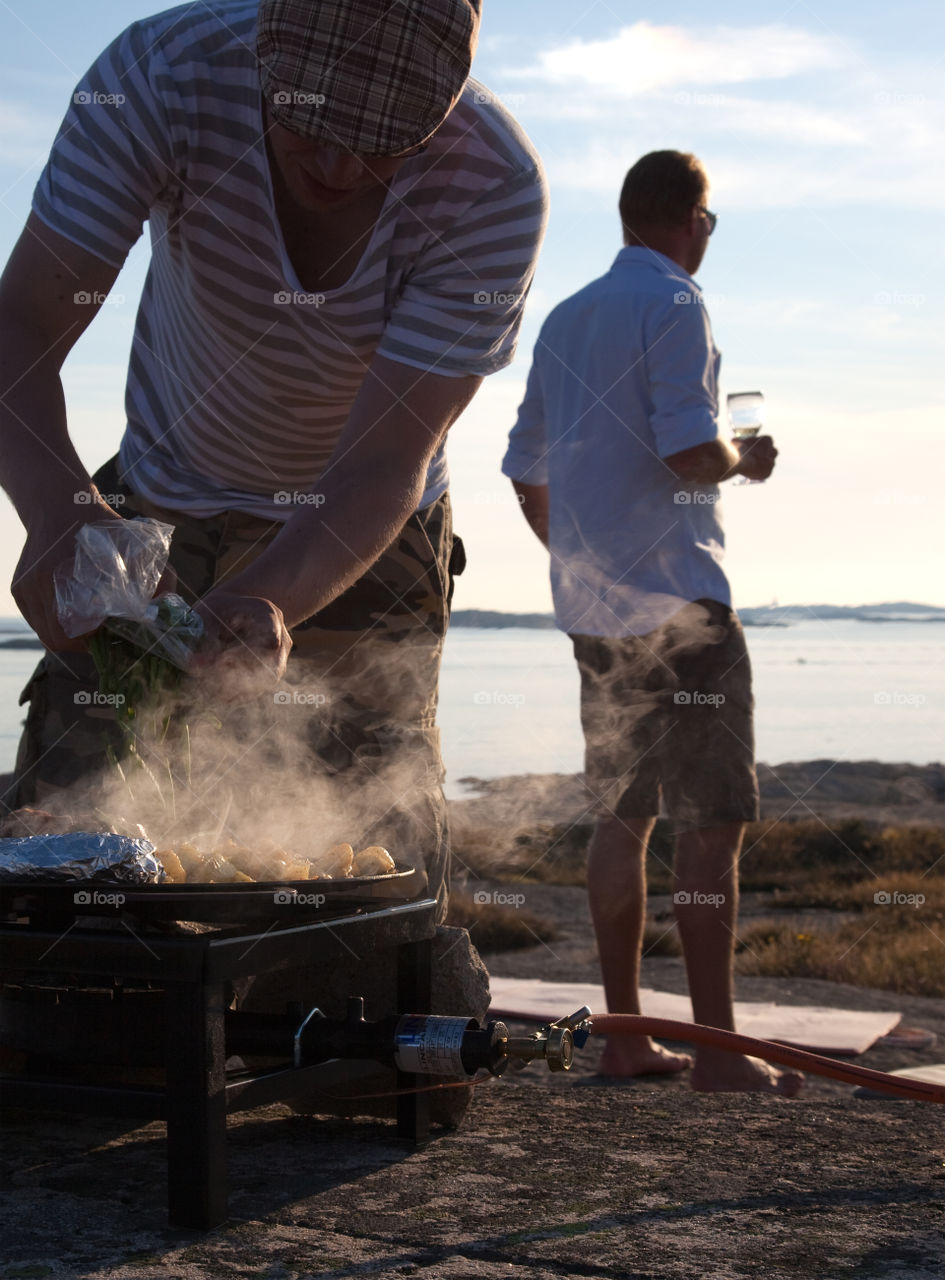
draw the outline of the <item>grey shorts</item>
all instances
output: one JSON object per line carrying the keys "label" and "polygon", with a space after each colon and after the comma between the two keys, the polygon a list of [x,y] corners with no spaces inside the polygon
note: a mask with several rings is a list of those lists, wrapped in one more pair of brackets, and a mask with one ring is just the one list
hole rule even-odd
{"label": "grey shorts", "polygon": [[753,706],[750,665],[741,624],[732,610],[717,602],[703,599],[685,607],[659,629],[646,635],[617,638],[577,635],[571,637],[581,676],[581,714],[586,746],[585,776],[597,817],[638,818],[657,816],[662,810],[679,832],[754,820],[758,817],[758,789],[754,765]]}

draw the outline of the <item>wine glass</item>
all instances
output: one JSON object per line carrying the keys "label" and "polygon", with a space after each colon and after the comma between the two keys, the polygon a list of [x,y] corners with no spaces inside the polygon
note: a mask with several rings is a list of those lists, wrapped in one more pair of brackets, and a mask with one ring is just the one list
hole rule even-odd
{"label": "wine glass", "polygon": [[[727,396],[727,411],[733,438],[737,440],[755,437],[764,424],[765,408],[763,392],[758,391],[732,393]],[[743,476],[739,476],[732,482],[737,485],[763,483],[763,481],[749,479]]]}

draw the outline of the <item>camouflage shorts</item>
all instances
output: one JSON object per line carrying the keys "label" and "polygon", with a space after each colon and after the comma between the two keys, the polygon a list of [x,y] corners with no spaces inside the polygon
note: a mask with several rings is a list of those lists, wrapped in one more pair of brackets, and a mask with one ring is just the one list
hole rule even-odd
{"label": "camouflage shorts", "polygon": [[[398,537],[365,574],[322,611],[295,627],[289,668],[273,714],[294,721],[297,747],[318,776],[337,776],[354,786],[378,776],[395,756],[398,762],[397,783],[365,838],[415,851],[403,859],[425,865],[432,892],[443,896],[447,872],[448,846],[438,731],[435,726],[438,674],[455,576],[464,568],[463,543],[452,534],[449,498],[445,496],[410,517]],[[101,773],[109,744],[117,747],[121,738],[111,709],[96,705],[97,678],[91,659],[82,653],[45,654],[20,699],[30,705],[19,750],[13,787],[4,799],[8,807],[48,802],[55,794]],[[122,486],[114,459],[94,477],[102,493],[123,495],[120,515],[155,517],[175,526],[170,555],[181,595],[193,602],[246,567],[276,537],[282,525],[237,512],[201,519],[157,508]],[[240,734],[239,712],[231,714],[233,734]]]}

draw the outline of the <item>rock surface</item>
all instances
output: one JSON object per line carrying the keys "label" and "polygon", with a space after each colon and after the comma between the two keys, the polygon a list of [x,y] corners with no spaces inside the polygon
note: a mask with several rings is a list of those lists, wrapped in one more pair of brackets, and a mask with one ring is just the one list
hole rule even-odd
{"label": "rock surface", "polygon": [[[268,1280],[410,1276],[433,1280],[480,1277],[669,1280],[941,1280],[945,1260],[945,1107],[854,1097],[849,1085],[810,1076],[800,1099],[693,1094],[684,1077],[619,1085],[596,1079],[597,1045],[592,1038],[568,1075],[552,1075],[539,1066],[473,1087],[471,1110],[460,1130],[440,1134],[420,1152],[403,1147],[387,1122],[298,1115],[281,1105],[233,1116],[228,1135],[231,1219],[212,1233],[172,1231],[165,1226],[164,1126],[22,1111],[8,1113],[3,1129],[0,1277],[100,1280],[193,1280],[253,1276]],[[938,1046],[920,1052],[877,1045],[856,1061],[883,1070],[941,1060],[945,1042],[938,1002],[821,982],[743,977],[738,983],[738,998],[901,1010],[906,1024],[940,1032]],[[575,927],[552,946],[488,958],[497,973],[582,979],[596,974],[596,957],[580,914],[581,890],[534,885],[544,910],[555,893]],[[644,961],[643,981],[670,991],[685,988],[681,961],[661,956]]]}
{"label": "rock surface", "polygon": [[317,1277],[409,1276],[448,1280],[482,1277],[656,1280],[733,1280],[737,1277],[938,1280],[945,1265],[945,1178],[942,1122],[919,1104],[816,1095],[791,1103],[771,1098],[697,1095],[673,1084],[598,1085],[586,1070],[571,1078],[540,1077],[532,1067],[525,1075],[480,1085],[467,1125],[414,1153],[399,1147],[383,1123],[298,1117],[279,1106],[235,1118],[229,1136],[231,1220],[211,1234],[170,1231],[163,1223],[163,1126],[128,1129],[118,1121],[54,1120],[18,1112],[6,1125],[5,1277],[82,1277],[87,1280],[196,1280],[224,1276],[295,1280]]}
{"label": "rock surface", "polygon": [[[442,1131],[419,1152],[400,1146],[390,1123],[297,1114],[279,1105],[233,1116],[229,1128],[230,1220],[212,1233],[172,1231],[165,1226],[165,1128],[109,1119],[14,1111],[3,1120],[0,1280],[31,1277],[65,1280],[195,1280],[251,1276],[269,1280],[410,1276],[425,1280],[544,1280],[548,1277],[601,1280],[941,1280],[945,1267],[945,1107],[853,1096],[847,1084],[810,1077],[799,1099],[692,1094],[685,1077],[617,1084],[595,1078],[598,1049],[593,1038],[569,1074],[553,1076],[538,1067],[473,1087],[471,1111],[459,1131]],[[935,1001],[811,980],[740,978],[738,999],[901,1010],[905,1024],[938,1032],[938,1046],[920,1051],[877,1045],[856,1061],[881,1071],[944,1060],[943,1010]],[[552,944],[486,958],[491,970],[512,976],[596,980],[597,962],[583,889],[529,884],[527,904],[560,924]],[[935,771],[914,770],[922,794],[907,803],[900,783],[880,765],[874,788],[900,787],[892,821],[942,820]],[[488,795],[469,801],[491,825],[500,814],[516,824],[532,821],[517,780],[500,780]],[[577,780],[558,777],[543,782],[542,820],[573,820]],[[672,992],[686,989],[682,961],[663,955],[644,960],[643,983]],[[790,777],[801,793],[811,777]],[[937,819],[917,816],[923,804]]]}
{"label": "rock surface", "polygon": [[[854,817],[886,823],[945,823],[945,765],[894,764],[872,761],[823,760],[757,766],[763,818],[807,819],[814,813],[824,819]],[[588,801],[579,775],[555,774],[527,774],[489,779],[462,778],[471,795],[450,805],[453,824],[463,829],[485,826],[504,826],[510,833],[531,829],[534,825],[587,821]]]}

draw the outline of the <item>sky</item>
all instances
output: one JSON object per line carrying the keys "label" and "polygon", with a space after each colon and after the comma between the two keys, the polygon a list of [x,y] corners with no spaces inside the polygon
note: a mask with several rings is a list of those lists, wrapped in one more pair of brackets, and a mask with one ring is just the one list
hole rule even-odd
{"label": "sky", "polygon": [[[729,573],[737,605],[914,600],[945,606],[943,484],[945,283],[941,249],[945,208],[945,95],[942,64],[945,7],[927,0],[796,3],[624,3],[614,0],[486,0],[474,74],[516,116],[541,153],[550,179],[551,218],[515,361],[487,382],[451,432],[449,451],[456,528],[466,544],[470,567],[457,584],[455,608],[550,610],[546,555],[528,530],[499,468],[541,322],[553,305],[608,269],[621,244],[616,202],[625,171],[642,153],[667,147],[696,152],[708,168],[718,226],[698,275],[722,357],[722,392],[762,388],[780,458],[767,484],[726,489],[723,505]],[[135,0],[0,0],[0,255],[5,261],[27,217],[33,188],[77,79],[126,24],[159,8]],[[136,305],[147,266],[146,236],[135,248],[105,307],[66,361],[63,375],[72,434],[90,470],[115,452],[123,427],[123,382]],[[8,501],[0,499],[0,615],[16,612],[7,590],[22,544],[22,528]]]}

